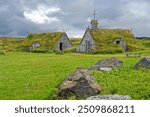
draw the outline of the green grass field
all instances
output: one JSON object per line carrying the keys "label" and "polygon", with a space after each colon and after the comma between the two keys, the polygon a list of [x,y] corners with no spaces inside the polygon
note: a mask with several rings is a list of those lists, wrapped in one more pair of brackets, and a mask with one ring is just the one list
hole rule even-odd
{"label": "green grass field", "polygon": [[[12,53],[6,53],[6,55],[0,55],[0,99],[33,99],[31,100],[38,99],[42,100],[47,99],[51,99],[57,90],[59,86],[66,76],[68,75],[79,66],[87,67],[93,65],[98,61],[103,58],[112,57],[119,57],[124,63],[123,67],[119,69],[115,69],[111,72],[91,71],[93,74],[97,82],[102,85],[103,90],[100,94],[115,94],[130,95],[134,99],[150,99],[150,72],[148,69],[144,69],[134,70],[133,65],[141,58],[124,58],[124,54],[108,55],[101,54],[99,55],[91,55],[85,54],[69,53],[62,55],[44,53],[33,53],[16,52]],[[143,56],[150,55],[150,51],[144,51]]]}

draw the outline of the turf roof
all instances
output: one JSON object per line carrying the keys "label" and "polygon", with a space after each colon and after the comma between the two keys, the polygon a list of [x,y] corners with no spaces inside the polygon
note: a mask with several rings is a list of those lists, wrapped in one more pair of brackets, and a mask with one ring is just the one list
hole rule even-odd
{"label": "turf roof", "polygon": [[115,44],[114,41],[116,39],[121,39],[125,41],[127,45],[127,49],[130,51],[131,49],[140,48],[137,46],[141,46],[140,45],[135,38],[131,31],[130,31],[126,29],[98,29],[96,30],[88,29],[96,43],[96,50],[101,50],[105,49],[104,50],[108,49],[112,50],[110,49],[118,48],[119,50],[120,46]]}
{"label": "turf roof", "polygon": [[43,47],[45,45],[49,45],[49,47],[51,47],[55,46],[58,41],[60,40],[64,33],[65,35],[65,32],[50,32],[48,33],[43,33],[29,34],[27,37],[27,44],[28,46],[32,45],[33,42],[37,41],[41,43]]}

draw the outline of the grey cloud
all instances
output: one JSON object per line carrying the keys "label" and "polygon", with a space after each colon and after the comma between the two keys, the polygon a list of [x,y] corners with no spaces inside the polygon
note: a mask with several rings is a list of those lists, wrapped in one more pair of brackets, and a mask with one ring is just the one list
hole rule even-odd
{"label": "grey cloud", "polygon": [[[67,33],[71,36],[82,36],[84,32],[85,28],[85,27],[89,25],[89,21],[88,23],[86,19],[94,17],[92,15],[94,9],[96,10],[97,16],[96,16],[100,23],[100,27],[105,28],[132,28],[136,36],[150,36],[150,34],[148,30],[150,30],[150,16],[146,13],[150,13],[150,8],[146,6],[150,6],[150,1],[148,0],[110,0],[56,0],[5,0],[1,0],[0,3],[0,35],[3,36],[11,35],[16,36],[26,36],[27,32],[41,32],[58,31],[62,31],[63,29],[68,30]],[[46,15],[49,17],[54,16],[52,17],[56,17],[60,20],[59,22],[55,22],[42,24],[38,24],[29,20],[25,18],[24,13],[27,9],[33,10],[37,9],[38,5],[42,5],[41,4],[46,6],[50,8],[53,7],[59,7],[61,10],[61,12],[57,12],[50,15]],[[138,7],[135,6],[137,5]]]}

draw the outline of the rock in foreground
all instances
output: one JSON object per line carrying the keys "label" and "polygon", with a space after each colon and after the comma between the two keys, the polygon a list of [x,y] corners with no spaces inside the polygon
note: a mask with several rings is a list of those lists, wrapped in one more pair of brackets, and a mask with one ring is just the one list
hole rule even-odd
{"label": "rock in foreground", "polygon": [[134,69],[135,67],[136,69],[141,67],[145,68],[150,69],[150,57],[145,57],[143,58],[138,62],[134,65]]}
{"label": "rock in foreground", "polygon": [[59,88],[59,90],[57,94],[57,96],[63,98],[67,98],[71,96],[82,97],[87,97],[97,94],[101,91],[101,88],[99,84],[94,81],[93,76],[88,70],[81,67],[78,68],[67,77],[63,82]]}
{"label": "rock in foreground", "polygon": [[131,97],[127,95],[119,95],[115,94],[117,95],[103,95],[93,96],[86,99],[88,100],[131,100]]}
{"label": "rock in foreground", "polygon": [[112,57],[114,58],[103,59],[96,63],[95,65],[88,68],[90,70],[96,70],[107,71],[111,71],[113,67],[114,68],[117,68],[122,66],[123,62],[117,58],[116,58]]}

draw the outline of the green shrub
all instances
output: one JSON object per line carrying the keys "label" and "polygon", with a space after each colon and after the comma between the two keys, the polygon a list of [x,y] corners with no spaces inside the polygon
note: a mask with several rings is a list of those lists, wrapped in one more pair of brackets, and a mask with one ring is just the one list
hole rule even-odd
{"label": "green shrub", "polygon": [[29,34],[27,37],[29,39],[31,39],[35,36],[33,34]]}
{"label": "green shrub", "polygon": [[34,49],[30,52],[39,53],[44,53],[48,52],[48,50],[44,48],[40,47]]}
{"label": "green shrub", "polygon": [[145,48],[150,48],[150,39],[139,39],[141,40],[137,40],[141,43],[142,43]]}
{"label": "green shrub", "polygon": [[20,50],[19,46],[20,48],[21,44],[25,39],[26,38],[13,38],[9,37],[5,38],[4,37],[0,37],[0,49],[4,50],[8,52],[11,51],[18,51]]}
{"label": "green shrub", "polygon": [[133,51],[142,50],[143,48],[143,46],[141,45],[129,44],[127,44],[127,51]]}
{"label": "green shrub", "polygon": [[58,50],[60,49],[56,49],[54,50],[55,54],[63,54],[65,52]]}
{"label": "green shrub", "polygon": [[67,48],[63,51],[66,53],[76,52],[76,47],[71,47],[73,48]]}
{"label": "green shrub", "polygon": [[5,55],[5,51],[1,50],[0,51],[0,55]]}

